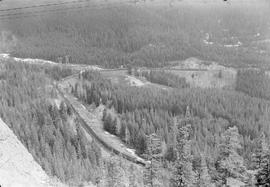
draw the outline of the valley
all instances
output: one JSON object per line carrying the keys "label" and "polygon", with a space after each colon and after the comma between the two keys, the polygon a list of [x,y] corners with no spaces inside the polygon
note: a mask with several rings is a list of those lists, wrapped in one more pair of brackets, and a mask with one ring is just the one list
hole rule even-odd
{"label": "valley", "polygon": [[101,1],[75,0],[35,1],[2,0],[0,4],[0,186],[47,186],[132,187],[174,187],[269,186],[270,142],[270,63],[270,20],[270,4],[264,0],[239,0],[233,1],[187,0],[147,0],[124,1],[113,0]]}

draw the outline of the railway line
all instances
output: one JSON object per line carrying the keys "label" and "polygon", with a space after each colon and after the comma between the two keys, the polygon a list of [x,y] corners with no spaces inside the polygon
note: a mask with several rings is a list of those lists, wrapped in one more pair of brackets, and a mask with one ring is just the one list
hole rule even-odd
{"label": "railway line", "polygon": [[[63,83],[73,78],[77,78],[82,71],[89,70],[96,70],[102,72],[124,71],[128,71],[128,68],[104,69],[100,68],[97,66],[84,65],[74,64],[57,64],[59,63],[44,61],[42,64],[38,61],[34,61],[30,59],[29,62],[24,59],[18,59],[17,57],[15,61],[19,62],[39,65],[43,65],[58,66],[72,68],[79,71],[79,72],[65,78],[59,81],[56,86],[58,91],[64,100],[70,105],[77,116],[81,123],[80,123],[87,133],[91,135],[101,146],[109,152],[119,155],[125,159],[129,161],[142,166],[146,166],[148,162],[136,155],[129,152],[126,147],[122,145],[121,140],[114,138],[108,138],[104,132],[100,124],[96,124],[95,122],[91,121],[91,113],[73,96],[66,91]],[[172,68],[168,67],[166,68],[141,68],[142,71],[147,70],[163,70],[186,71],[192,71],[190,72],[199,71],[208,71],[208,69],[190,69]],[[12,58],[11,56],[6,58]]]}
{"label": "railway line", "polygon": [[126,147],[122,145],[121,141],[116,138],[110,137],[109,137],[105,134],[104,133],[103,128],[101,131],[100,126],[100,124],[98,124],[93,121],[91,121],[91,118],[93,118],[92,114],[73,96],[65,91],[65,89],[61,84],[62,81],[66,81],[69,79],[73,78],[78,75],[73,75],[64,79],[57,85],[57,89],[60,94],[65,101],[65,102],[69,104],[81,123],[80,123],[87,133],[91,135],[101,146],[109,152],[113,153],[120,156],[125,159],[133,163],[138,164],[142,166],[146,166],[147,163],[148,162],[136,155],[129,152],[128,152]]}
{"label": "railway line", "polygon": [[[64,87],[62,83],[74,78],[78,77],[80,73],[76,73],[74,74],[62,79],[58,82],[54,83],[56,87],[58,92],[68,105],[69,104],[81,123],[80,123],[85,131],[98,142],[98,144],[104,148],[107,152],[116,154],[129,161],[135,164],[142,166],[146,166],[148,162],[142,158],[128,151],[128,148],[123,145],[120,139],[114,137],[108,136],[104,133],[103,126],[101,126],[90,119],[95,117],[86,109],[86,107],[79,102],[74,96],[66,92]],[[39,65],[43,65],[58,66],[59,64],[52,62],[45,61],[34,59],[38,61],[36,62],[32,59],[26,60],[17,58],[16,62],[32,64]],[[80,71],[80,72],[86,70],[91,70],[92,66],[85,65],[61,64],[60,66],[65,67],[73,68]],[[106,72],[111,71],[127,71],[127,69],[121,69],[123,68],[115,69],[100,69],[94,66],[93,70],[104,71]],[[13,58],[6,55],[8,57],[1,58],[4,59],[8,59]]]}

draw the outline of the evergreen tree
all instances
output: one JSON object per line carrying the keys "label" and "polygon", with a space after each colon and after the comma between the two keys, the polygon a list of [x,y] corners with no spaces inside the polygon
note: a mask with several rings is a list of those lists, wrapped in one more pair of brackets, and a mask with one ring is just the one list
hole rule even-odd
{"label": "evergreen tree", "polygon": [[161,140],[159,136],[154,133],[147,137],[147,148],[145,156],[150,162],[150,164],[146,166],[145,173],[145,185],[148,186],[152,187],[155,186],[157,187],[159,182],[158,181],[158,173],[161,169],[161,151],[162,153],[161,146]]}
{"label": "evergreen tree", "polygon": [[264,133],[263,132],[259,138],[258,137],[255,153],[253,156],[253,160],[255,165],[255,170],[256,168],[257,172],[255,176],[256,180],[256,185],[269,186],[270,186],[270,152],[269,147],[266,141],[266,138]]}
{"label": "evergreen tree", "polygon": [[107,177],[108,183],[108,187],[125,187],[128,182],[128,178],[125,174],[125,172],[123,168],[120,166],[122,165],[121,161],[115,158],[116,157],[111,157],[111,159],[109,159],[107,166],[107,173],[108,173]]}
{"label": "evergreen tree", "polygon": [[130,143],[130,132],[128,127],[126,124],[125,131],[125,143],[129,145]]}
{"label": "evergreen tree", "polygon": [[258,139],[257,138],[255,152],[252,156],[252,159],[254,166],[253,168],[256,169],[260,169],[262,165],[264,158],[267,154],[269,152],[269,148],[267,142],[266,143],[266,138],[264,133],[263,131]]}
{"label": "evergreen tree", "polygon": [[189,125],[182,127],[178,126],[177,141],[176,149],[177,153],[177,158],[175,162],[175,166],[174,168],[172,181],[172,185],[176,187],[187,187],[194,186],[195,182],[196,182],[195,178],[196,174],[193,170],[192,162],[191,147],[191,142],[189,139],[190,132],[191,126]]}
{"label": "evergreen tree", "polygon": [[219,174],[222,181],[222,185],[227,183],[227,178],[230,177],[238,179],[242,181],[242,180],[246,180],[246,168],[244,165],[244,161],[242,157],[240,156],[238,152],[242,147],[240,143],[240,136],[238,132],[238,128],[234,126],[235,127],[231,127],[225,131],[222,135],[221,143],[219,145],[219,156],[216,163],[216,168]]}
{"label": "evergreen tree", "polygon": [[263,186],[267,187],[270,186],[270,152],[268,151],[262,158],[261,166],[260,167],[256,175],[255,175],[257,183],[256,182],[256,186]]}
{"label": "evergreen tree", "polygon": [[200,187],[210,187],[214,185],[212,184],[211,183],[211,178],[208,171],[208,167],[206,161],[206,159],[204,154],[201,154],[200,166],[199,170],[198,185]]}

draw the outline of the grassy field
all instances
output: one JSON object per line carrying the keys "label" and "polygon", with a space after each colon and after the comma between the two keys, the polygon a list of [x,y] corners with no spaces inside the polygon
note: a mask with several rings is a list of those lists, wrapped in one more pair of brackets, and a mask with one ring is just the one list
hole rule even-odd
{"label": "grassy field", "polygon": [[50,13],[18,19],[10,19],[0,20],[1,43],[0,48],[1,52],[11,52],[14,56],[40,58],[56,61],[61,56],[70,55],[72,63],[89,64],[97,64],[106,67],[117,67],[129,64],[140,66],[165,66],[171,61],[183,60],[190,57],[195,57],[206,60],[216,61],[225,65],[234,66],[253,66],[268,67],[269,51],[269,42],[256,42],[270,38],[269,6],[257,5],[232,5],[224,4],[180,3],[176,6],[161,5],[152,7],[148,1],[145,5],[141,3],[137,5],[131,4],[122,5],[115,3],[111,5],[77,11],[70,11],[58,13]]}

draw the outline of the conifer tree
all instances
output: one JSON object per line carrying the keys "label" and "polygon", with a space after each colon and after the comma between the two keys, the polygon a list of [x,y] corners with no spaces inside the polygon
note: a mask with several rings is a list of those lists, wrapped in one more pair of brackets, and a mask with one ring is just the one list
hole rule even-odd
{"label": "conifer tree", "polygon": [[267,153],[269,150],[269,148],[267,144],[265,134],[262,132],[259,138],[257,139],[255,152],[252,156],[252,160],[254,165],[254,169],[258,169],[261,168],[262,163],[264,158],[267,154]]}
{"label": "conifer tree", "polygon": [[238,152],[242,147],[240,143],[240,136],[238,132],[238,128],[236,126],[232,127],[231,127],[225,131],[222,135],[221,143],[219,145],[219,154],[218,159],[216,163],[216,168],[218,172],[222,182],[222,184],[227,184],[227,178],[230,177],[241,180],[241,181],[246,179],[246,168],[244,165],[244,161],[242,157],[240,156]]}
{"label": "conifer tree", "polygon": [[270,155],[269,151],[263,156],[262,160],[261,165],[257,174],[255,175],[257,183],[256,182],[256,186],[266,186],[264,187],[270,186]]}
{"label": "conifer tree", "polygon": [[161,168],[161,151],[162,153],[161,146],[161,140],[159,136],[154,133],[147,137],[147,148],[145,156],[150,162],[150,164],[146,166],[145,175],[145,185],[153,187],[154,186],[159,186],[157,185],[158,181],[158,172]]}
{"label": "conifer tree", "polygon": [[128,144],[129,146],[130,142],[130,133],[127,125],[126,124],[125,131],[125,140],[126,144]]}
{"label": "conifer tree", "polygon": [[255,166],[255,170],[256,168],[257,172],[255,176],[256,180],[256,185],[261,186],[259,185],[266,186],[270,186],[270,152],[269,147],[266,141],[266,138],[264,133],[262,133],[258,140],[256,147],[255,154],[253,155],[253,159]]}
{"label": "conifer tree", "polygon": [[200,166],[199,173],[198,186],[201,187],[209,187],[214,185],[212,184],[211,183],[211,178],[208,172],[208,169],[205,156],[204,154],[201,154]]}
{"label": "conifer tree", "polygon": [[196,175],[194,171],[193,170],[192,162],[191,147],[191,142],[189,139],[190,129],[191,129],[190,125],[189,125],[182,127],[178,126],[177,141],[176,149],[177,153],[177,158],[175,162],[175,165],[173,173],[173,177],[171,181],[173,186],[178,187],[185,187],[194,186]]}
{"label": "conifer tree", "polygon": [[108,162],[107,167],[107,171],[108,173],[107,178],[108,182],[106,186],[111,187],[124,187],[128,182],[128,178],[126,177],[124,169],[121,166],[121,161],[112,156],[110,160]]}

